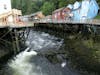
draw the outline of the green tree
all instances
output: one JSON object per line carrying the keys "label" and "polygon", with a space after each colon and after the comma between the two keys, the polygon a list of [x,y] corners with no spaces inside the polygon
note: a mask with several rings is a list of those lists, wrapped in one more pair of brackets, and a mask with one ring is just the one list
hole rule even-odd
{"label": "green tree", "polygon": [[23,14],[25,15],[26,14],[30,14],[34,12],[39,11],[41,6],[42,6],[43,3],[42,2],[44,1],[40,0],[11,0],[12,2],[12,8],[21,9]]}
{"label": "green tree", "polygon": [[55,8],[54,3],[49,2],[45,2],[41,9],[44,14],[47,15],[52,13],[52,12]]}
{"label": "green tree", "polygon": [[65,0],[59,0],[59,8],[62,7],[67,6],[67,1]]}
{"label": "green tree", "polygon": [[[59,8],[67,6],[69,4],[73,4],[76,0],[10,0],[12,1],[12,8],[21,9],[23,14],[23,15],[28,14],[34,13],[38,11],[43,11],[43,13],[47,15],[52,13],[52,11],[56,10],[54,9],[59,9]],[[97,0],[99,4],[100,4],[100,0]],[[81,0],[77,0],[78,1],[83,1]]]}

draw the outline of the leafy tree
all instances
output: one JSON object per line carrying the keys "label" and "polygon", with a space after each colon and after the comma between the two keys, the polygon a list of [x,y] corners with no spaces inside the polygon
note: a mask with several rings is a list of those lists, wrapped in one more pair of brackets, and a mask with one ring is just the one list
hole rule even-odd
{"label": "leafy tree", "polygon": [[51,14],[52,12],[55,8],[54,3],[49,2],[45,2],[41,9],[45,15]]}
{"label": "leafy tree", "polygon": [[[43,11],[43,13],[47,15],[52,13],[53,10],[63,7],[67,6],[68,4],[72,4],[76,1],[83,1],[81,0],[11,0],[12,2],[12,8],[14,8],[21,9],[23,14],[23,15],[28,14],[29,14],[39,11]],[[97,0],[97,1],[100,6],[100,0]]]}
{"label": "leafy tree", "polygon": [[67,1],[65,0],[59,0],[59,8],[62,7],[66,6],[67,5]]}

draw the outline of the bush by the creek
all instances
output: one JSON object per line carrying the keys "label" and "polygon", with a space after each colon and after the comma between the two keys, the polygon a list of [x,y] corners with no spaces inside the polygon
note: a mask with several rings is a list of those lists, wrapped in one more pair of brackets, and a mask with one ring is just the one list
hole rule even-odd
{"label": "bush by the creek", "polygon": [[95,72],[100,73],[99,70],[100,72],[100,36],[89,36],[86,40],[86,37],[84,40],[84,37],[79,35],[77,36],[76,36],[73,38],[67,38],[66,43],[66,47],[68,47],[69,56],[71,59],[72,63],[74,66],[73,67],[81,69],[86,70],[89,72]]}

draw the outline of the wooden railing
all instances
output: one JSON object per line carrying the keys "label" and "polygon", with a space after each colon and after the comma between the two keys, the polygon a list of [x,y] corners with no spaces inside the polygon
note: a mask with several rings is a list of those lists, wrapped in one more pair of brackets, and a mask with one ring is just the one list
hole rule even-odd
{"label": "wooden railing", "polygon": [[70,20],[62,20],[50,19],[42,19],[40,20],[34,21],[34,23],[64,23],[77,24],[87,24],[96,25],[100,25],[100,20],[98,19],[85,20],[76,21]]}

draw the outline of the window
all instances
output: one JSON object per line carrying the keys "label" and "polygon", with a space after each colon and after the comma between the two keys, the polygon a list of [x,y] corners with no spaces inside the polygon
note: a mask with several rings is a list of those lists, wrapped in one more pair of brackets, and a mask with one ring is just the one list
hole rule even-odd
{"label": "window", "polygon": [[6,11],[7,8],[6,4],[4,4],[4,8]]}

